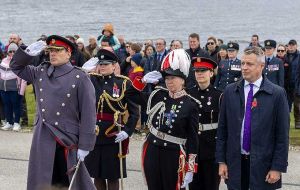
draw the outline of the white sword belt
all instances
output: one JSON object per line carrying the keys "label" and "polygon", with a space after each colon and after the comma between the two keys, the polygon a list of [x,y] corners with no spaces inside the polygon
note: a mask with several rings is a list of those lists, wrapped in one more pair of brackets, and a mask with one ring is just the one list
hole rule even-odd
{"label": "white sword belt", "polygon": [[218,127],[218,123],[203,124],[199,123],[199,130],[202,131],[206,131],[214,129],[217,129]]}
{"label": "white sword belt", "polygon": [[159,139],[167,141],[173,143],[181,145],[185,145],[187,139],[185,139],[177,137],[172,136],[165,133],[157,130],[157,129],[152,126],[150,128],[150,133],[152,134]]}

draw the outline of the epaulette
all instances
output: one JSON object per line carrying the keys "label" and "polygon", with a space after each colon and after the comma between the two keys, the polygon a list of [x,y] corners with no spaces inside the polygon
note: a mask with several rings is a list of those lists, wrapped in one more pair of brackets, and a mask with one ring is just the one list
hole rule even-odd
{"label": "epaulette", "polygon": [[123,75],[115,75],[116,77],[125,79],[131,81],[130,78]]}
{"label": "epaulette", "polygon": [[98,76],[102,77],[103,75],[93,72],[88,72],[89,75]]}
{"label": "epaulette", "polygon": [[73,67],[84,72],[85,73],[87,73],[86,70],[83,69],[83,68],[76,66]]}
{"label": "epaulette", "polygon": [[193,85],[195,86],[192,86],[186,89],[187,90],[191,90],[191,89],[196,87],[198,85]]}
{"label": "epaulette", "polygon": [[155,89],[160,89],[161,90],[168,91],[168,89],[161,86],[156,86]]}
{"label": "epaulette", "polygon": [[201,105],[201,101],[200,101],[189,94],[185,94],[190,98],[196,103],[199,105]]}
{"label": "epaulette", "polygon": [[49,65],[52,64],[48,61],[44,61],[39,65]]}

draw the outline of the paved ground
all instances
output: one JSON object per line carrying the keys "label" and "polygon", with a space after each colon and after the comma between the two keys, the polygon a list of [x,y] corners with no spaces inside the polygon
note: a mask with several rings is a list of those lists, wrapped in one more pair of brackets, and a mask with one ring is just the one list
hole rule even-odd
{"label": "paved ground", "polygon": [[[28,159],[32,135],[31,133],[20,133],[8,132],[0,131],[0,190],[22,190],[26,189],[26,183],[27,171]],[[131,141],[130,149],[130,153],[127,159],[128,169],[128,177],[125,181],[125,190],[146,190],[143,179],[141,171],[140,162],[140,158],[141,146],[142,142],[141,138],[133,137]],[[283,179],[284,185],[282,189],[287,190],[300,190],[300,151],[296,149],[297,150],[291,150],[289,154],[289,164],[288,173],[283,175]],[[225,190],[223,182],[220,190]]]}

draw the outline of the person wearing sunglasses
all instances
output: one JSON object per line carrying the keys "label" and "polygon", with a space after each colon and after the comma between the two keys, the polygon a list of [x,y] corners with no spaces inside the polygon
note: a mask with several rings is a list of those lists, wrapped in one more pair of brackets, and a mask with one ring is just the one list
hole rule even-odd
{"label": "person wearing sunglasses", "polygon": [[229,42],[227,45],[228,59],[220,61],[216,78],[214,85],[219,90],[223,91],[227,85],[237,81],[240,79],[241,75],[241,61],[237,58],[237,54],[239,49],[239,44],[234,42]]}
{"label": "person wearing sunglasses", "polygon": [[284,68],[282,60],[275,57],[274,54],[276,46],[276,42],[277,41],[269,39],[271,40],[265,40],[264,42],[265,56],[265,67],[263,72],[266,77],[272,82],[282,87],[284,87]]}
{"label": "person wearing sunglasses", "polygon": [[218,51],[219,49],[217,43],[217,39],[215,37],[211,36],[207,39],[206,48],[206,49],[209,54],[214,61],[217,62],[218,58]]}
{"label": "person wearing sunglasses", "polygon": [[20,123],[21,107],[21,103],[22,97],[20,94],[24,95],[24,93],[26,86],[26,82],[21,79],[15,74],[14,74],[9,65],[11,61],[13,56],[18,48],[18,46],[16,43],[12,43],[8,45],[7,57],[2,60],[0,66],[0,88],[1,98],[3,102],[4,106],[4,114],[6,119],[6,123],[5,124],[1,129],[7,131],[7,130],[20,131],[21,129]]}

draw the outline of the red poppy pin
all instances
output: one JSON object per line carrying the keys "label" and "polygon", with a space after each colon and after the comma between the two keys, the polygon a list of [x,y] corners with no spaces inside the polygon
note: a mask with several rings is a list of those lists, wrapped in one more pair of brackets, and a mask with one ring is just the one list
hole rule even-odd
{"label": "red poppy pin", "polygon": [[255,97],[254,100],[252,102],[252,108],[251,106],[252,109],[256,107],[257,107],[258,103],[257,104],[257,99]]}

